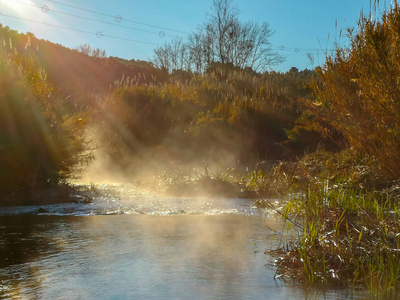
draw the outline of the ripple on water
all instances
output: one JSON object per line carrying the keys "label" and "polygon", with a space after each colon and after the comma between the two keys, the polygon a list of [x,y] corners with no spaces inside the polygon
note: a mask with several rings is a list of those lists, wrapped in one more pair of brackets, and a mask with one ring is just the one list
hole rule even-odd
{"label": "ripple on water", "polygon": [[[254,205],[254,200],[250,199],[207,198],[158,197],[150,194],[139,191],[135,188],[126,184],[124,185],[100,185],[96,186],[96,193],[91,195],[92,203],[65,203],[50,205],[34,206],[5,207],[0,211],[0,215],[34,214],[45,215],[70,216],[116,215],[126,214],[133,215],[158,215],[162,216],[169,215],[219,215],[223,214],[240,215],[253,215],[261,213]],[[39,208],[43,208],[46,210],[39,213]],[[263,209],[263,213],[268,212]]]}

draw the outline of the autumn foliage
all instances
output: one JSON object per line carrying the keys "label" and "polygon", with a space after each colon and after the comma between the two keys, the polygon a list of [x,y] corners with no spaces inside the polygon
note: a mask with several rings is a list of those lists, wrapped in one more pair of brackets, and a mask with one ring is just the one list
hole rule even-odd
{"label": "autumn foliage", "polygon": [[295,157],[302,154],[306,146],[301,139],[289,141],[287,130],[292,129],[298,116],[298,100],[309,93],[306,83],[315,73],[311,71],[291,71],[284,74],[272,73],[261,74],[235,67],[231,64],[214,63],[204,74],[172,74],[167,83],[144,85],[131,84],[124,81],[119,82],[113,94],[100,104],[95,119],[102,122],[102,144],[107,144],[117,163],[121,160],[125,166],[126,155],[133,159],[141,151],[155,151],[158,158],[164,157],[162,161],[172,161],[176,163],[202,162],[221,163],[226,166],[242,167],[255,166],[260,160],[275,160]]}
{"label": "autumn foliage", "polygon": [[347,147],[353,149],[360,157],[367,156],[375,161],[374,173],[378,182],[390,184],[397,180],[400,176],[400,90],[399,82],[400,74],[400,8],[396,6],[390,11],[385,13],[381,21],[366,17],[361,18],[358,31],[349,31],[350,47],[337,48],[335,55],[328,57],[325,66],[318,71],[318,79],[314,81],[314,89],[316,96],[307,103],[307,108],[310,113],[310,119],[319,129],[323,134],[341,136],[340,142]]}
{"label": "autumn foliage", "polygon": [[92,159],[87,140],[85,140],[84,131],[85,118],[84,114],[72,114],[65,111],[63,100],[54,87],[48,83],[46,73],[39,63],[35,55],[22,55],[13,48],[13,44],[3,41],[0,54],[0,189],[1,193],[0,201],[11,199],[18,193],[34,193],[45,188],[58,185],[76,175],[79,170]]}

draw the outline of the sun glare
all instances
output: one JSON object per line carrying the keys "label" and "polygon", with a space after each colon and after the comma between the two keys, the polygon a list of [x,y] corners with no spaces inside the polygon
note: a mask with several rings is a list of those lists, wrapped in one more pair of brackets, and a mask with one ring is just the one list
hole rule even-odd
{"label": "sun glare", "polygon": [[0,0],[0,13],[4,18],[5,21],[10,23],[3,23],[3,25],[7,25],[21,32],[30,32],[43,38],[54,40],[55,27],[61,25],[57,19],[57,15],[52,13],[52,7],[50,1],[28,0]]}
{"label": "sun glare", "polygon": [[1,2],[5,3],[9,8],[13,8],[11,9],[16,10],[20,9],[22,5],[21,5],[20,1],[16,0],[5,0]]}
{"label": "sun glare", "polygon": [[[1,0],[0,2],[4,3],[5,5],[5,9],[10,13],[17,17],[29,17],[32,8],[40,9],[41,6],[37,3],[34,2],[36,1],[28,0]],[[46,7],[48,6],[44,6],[42,7]]]}

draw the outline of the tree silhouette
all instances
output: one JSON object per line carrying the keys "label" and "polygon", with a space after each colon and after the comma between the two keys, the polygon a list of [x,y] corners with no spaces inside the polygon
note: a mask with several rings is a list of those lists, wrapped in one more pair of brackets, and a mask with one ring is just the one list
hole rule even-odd
{"label": "tree silhouette", "polygon": [[220,62],[224,64],[232,64],[236,67],[244,68],[249,67],[255,71],[265,71],[272,66],[282,62],[284,58],[272,50],[269,40],[273,33],[269,26],[266,22],[259,24],[252,22],[243,23],[238,19],[239,10],[232,0],[214,0],[210,12],[202,26],[194,33],[189,37],[189,41],[185,43],[180,39],[175,39],[155,49],[155,55],[153,60],[156,66],[166,69],[170,72],[181,69],[198,72],[202,72],[211,66],[211,62]]}

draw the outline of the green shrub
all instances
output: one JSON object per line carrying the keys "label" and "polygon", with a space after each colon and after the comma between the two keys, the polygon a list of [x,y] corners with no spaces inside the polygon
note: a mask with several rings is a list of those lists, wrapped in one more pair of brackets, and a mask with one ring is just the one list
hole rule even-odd
{"label": "green shrub", "polygon": [[64,182],[71,178],[93,158],[88,147],[88,141],[85,140],[83,132],[85,120],[84,114],[76,115],[67,114],[63,109],[63,102],[53,87],[47,83],[45,70],[38,64],[36,55],[24,56],[3,45],[0,57],[0,192],[4,201],[9,196],[17,192],[32,192]]}

